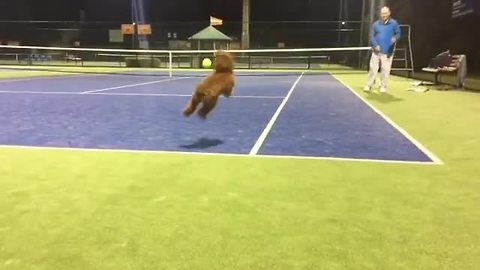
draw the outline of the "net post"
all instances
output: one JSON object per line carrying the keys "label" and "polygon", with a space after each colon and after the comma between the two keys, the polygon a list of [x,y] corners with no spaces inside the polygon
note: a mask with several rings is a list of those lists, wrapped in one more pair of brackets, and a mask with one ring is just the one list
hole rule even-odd
{"label": "net post", "polygon": [[169,54],[169,68],[168,66],[169,72],[169,77],[170,77],[174,76],[172,74],[172,67],[173,69],[172,65],[173,66],[172,64],[173,60],[172,53],[171,51],[167,54]]}

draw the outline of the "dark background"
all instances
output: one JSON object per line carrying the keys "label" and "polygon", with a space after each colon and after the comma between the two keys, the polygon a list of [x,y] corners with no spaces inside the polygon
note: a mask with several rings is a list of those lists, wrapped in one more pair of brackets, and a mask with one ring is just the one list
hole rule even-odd
{"label": "dark background", "polygon": [[[78,39],[84,47],[125,47],[129,44],[113,44],[108,42],[108,29],[118,29],[121,23],[132,22],[131,0],[0,0],[0,41],[17,40],[23,45],[55,45],[70,46]],[[338,37],[339,0],[251,0],[251,48],[265,48],[276,47],[278,42],[285,42],[287,48],[305,47],[356,46],[367,44],[359,42],[362,0],[349,0],[340,19],[347,21],[340,38]],[[480,71],[480,14],[470,14],[460,18],[452,19],[452,0],[387,0],[387,4],[392,8],[393,16],[402,24],[412,25],[412,43],[416,69],[427,65],[430,58],[444,50],[449,49],[455,54],[467,54],[470,71]],[[142,0],[145,12],[141,19],[152,24],[154,34],[150,38],[151,48],[168,48],[168,33],[176,33],[179,40],[183,40],[208,25],[210,15],[222,18],[225,24],[218,29],[238,41],[241,34],[242,0]]]}
{"label": "dark background", "polygon": [[[81,20],[80,11],[85,10],[85,19],[92,21],[129,21],[131,17],[131,0],[5,0],[1,0],[0,5],[0,17],[4,20],[17,20],[21,19],[34,20]],[[150,22],[177,21],[198,21],[208,19],[209,15],[218,16],[230,21],[240,21],[242,14],[242,0],[143,0],[145,8],[148,12],[147,16]],[[251,0],[251,14],[253,20],[337,20],[340,0]],[[360,20],[361,1],[351,0],[347,5],[353,20]]]}

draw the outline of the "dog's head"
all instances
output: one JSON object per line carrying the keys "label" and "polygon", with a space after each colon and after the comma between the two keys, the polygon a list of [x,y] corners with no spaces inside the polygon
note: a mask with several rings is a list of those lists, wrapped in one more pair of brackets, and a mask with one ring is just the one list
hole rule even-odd
{"label": "dog's head", "polygon": [[222,51],[220,51],[216,53],[215,58],[215,62],[214,66],[215,72],[222,73],[229,73],[233,72],[234,67],[234,63],[233,58],[229,53]]}

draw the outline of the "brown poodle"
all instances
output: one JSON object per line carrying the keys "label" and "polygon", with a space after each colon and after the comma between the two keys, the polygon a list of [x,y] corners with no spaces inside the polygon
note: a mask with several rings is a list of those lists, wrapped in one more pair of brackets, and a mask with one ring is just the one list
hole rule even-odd
{"label": "brown poodle", "polygon": [[214,72],[207,77],[203,79],[201,83],[197,85],[192,97],[183,112],[184,116],[189,116],[194,113],[199,103],[203,103],[201,108],[199,109],[198,114],[201,118],[206,119],[209,112],[212,111],[216,104],[219,96],[223,95],[228,98],[232,94],[235,83],[235,79],[233,71],[234,69],[234,62],[232,57],[229,53],[223,52],[217,52],[215,57]]}

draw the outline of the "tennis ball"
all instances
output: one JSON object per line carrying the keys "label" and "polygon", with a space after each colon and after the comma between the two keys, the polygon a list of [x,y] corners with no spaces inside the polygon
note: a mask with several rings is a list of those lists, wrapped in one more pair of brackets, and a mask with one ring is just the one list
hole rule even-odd
{"label": "tennis ball", "polygon": [[204,58],[202,62],[202,66],[205,68],[210,68],[212,65],[212,61],[208,58]]}

